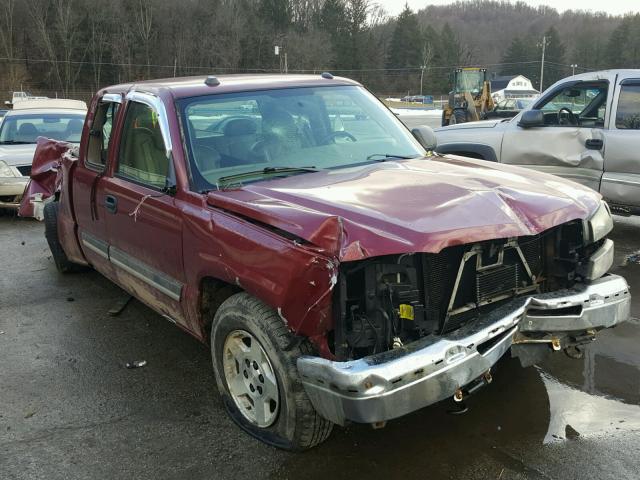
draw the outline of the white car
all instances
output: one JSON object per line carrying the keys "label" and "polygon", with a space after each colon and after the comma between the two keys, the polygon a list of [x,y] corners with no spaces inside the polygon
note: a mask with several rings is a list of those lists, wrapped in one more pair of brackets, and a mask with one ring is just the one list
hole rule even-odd
{"label": "white car", "polygon": [[439,152],[507,163],[546,172],[574,180],[600,192],[610,204],[614,212],[625,214],[640,214],[640,70],[609,70],[578,75],[561,80],[549,88],[534,103],[512,119],[500,119],[466,123],[435,129]]}
{"label": "white car", "polygon": [[67,141],[71,143],[79,143],[87,108],[86,103],[81,101],[56,99],[25,100],[17,103],[12,110],[8,111],[0,124],[0,209],[10,209],[15,210],[19,207],[20,201],[31,172],[31,166],[36,146],[36,138],[44,137]]}

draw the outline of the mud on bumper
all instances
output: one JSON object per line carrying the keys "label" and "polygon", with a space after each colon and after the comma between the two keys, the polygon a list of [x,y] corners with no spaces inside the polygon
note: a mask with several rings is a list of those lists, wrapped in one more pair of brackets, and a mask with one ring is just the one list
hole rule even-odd
{"label": "mud on bumper", "polygon": [[297,365],[305,389],[316,410],[327,419],[342,425],[347,420],[364,423],[374,423],[396,418],[454,395],[457,390],[470,384],[487,372],[509,349],[515,341],[520,345],[524,343],[559,342],[558,337],[569,332],[586,332],[611,327],[628,319],[630,311],[629,286],[621,276],[608,275],[590,283],[577,286],[571,289],[517,298],[458,330],[444,336],[425,337],[402,348],[347,362],[336,362],[316,357],[306,356],[299,358]]}

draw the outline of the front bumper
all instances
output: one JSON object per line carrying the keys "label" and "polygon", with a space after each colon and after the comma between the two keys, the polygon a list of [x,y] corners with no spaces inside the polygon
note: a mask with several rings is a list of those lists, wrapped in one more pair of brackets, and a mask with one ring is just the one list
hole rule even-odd
{"label": "front bumper", "polygon": [[13,209],[17,209],[20,205],[20,201],[30,177],[21,176],[19,177],[0,177],[0,208]]}
{"label": "front bumper", "polygon": [[608,275],[588,284],[578,285],[571,289],[516,298],[475,321],[447,335],[425,337],[402,348],[347,362],[335,362],[317,357],[305,356],[298,360],[297,365],[304,387],[314,407],[322,416],[335,423],[343,425],[346,420],[364,423],[377,423],[398,417],[450,397],[459,389],[466,386],[486,373],[510,348],[517,333],[519,343],[526,343],[527,333],[536,332],[552,333],[579,332],[611,327],[628,319],[630,312],[630,297],[628,283],[618,275]]}

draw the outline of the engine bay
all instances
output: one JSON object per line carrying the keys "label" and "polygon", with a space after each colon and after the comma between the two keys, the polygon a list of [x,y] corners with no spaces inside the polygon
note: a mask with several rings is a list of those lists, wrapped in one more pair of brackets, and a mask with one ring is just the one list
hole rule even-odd
{"label": "engine bay", "polygon": [[402,347],[406,344],[429,335],[442,335],[453,331],[515,297],[528,294],[542,293],[572,286],[580,278],[576,271],[578,267],[602,242],[584,247],[582,221],[574,221],[556,227],[534,236],[500,239],[449,247],[438,253],[415,253],[378,257],[342,264],[334,297],[334,308],[336,323],[333,340],[336,357],[341,360],[354,359]]}

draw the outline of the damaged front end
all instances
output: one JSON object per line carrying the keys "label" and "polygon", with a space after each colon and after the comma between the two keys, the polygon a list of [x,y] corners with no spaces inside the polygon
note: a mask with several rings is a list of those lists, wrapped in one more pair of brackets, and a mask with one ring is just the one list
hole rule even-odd
{"label": "damaged front end", "polygon": [[604,275],[613,262],[613,242],[605,237],[613,226],[608,209],[604,203],[588,221],[571,221],[532,236],[492,240],[448,247],[437,253],[417,253],[377,257],[341,264],[334,296],[335,325],[333,342],[336,361],[313,357],[302,357],[297,364],[306,390],[316,409],[329,420],[342,425],[347,420],[367,423],[383,422],[452,396],[459,400],[463,393],[491,380],[490,369],[509,349],[526,365],[534,363],[553,350],[573,349],[592,340],[597,331],[628,319],[630,299],[626,280],[614,275]]}

